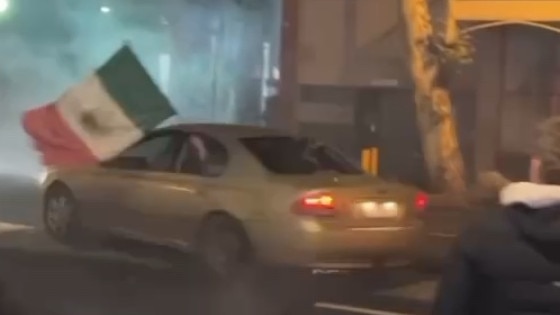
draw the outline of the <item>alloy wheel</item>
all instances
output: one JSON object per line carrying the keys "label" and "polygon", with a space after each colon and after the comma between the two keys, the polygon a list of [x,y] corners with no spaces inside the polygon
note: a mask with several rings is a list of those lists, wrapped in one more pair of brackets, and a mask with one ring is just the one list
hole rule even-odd
{"label": "alloy wheel", "polygon": [[73,205],[71,200],[67,197],[62,195],[57,195],[59,196],[54,196],[49,199],[46,206],[45,220],[47,227],[50,232],[58,236],[63,236],[67,234],[71,221],[73,213]]}

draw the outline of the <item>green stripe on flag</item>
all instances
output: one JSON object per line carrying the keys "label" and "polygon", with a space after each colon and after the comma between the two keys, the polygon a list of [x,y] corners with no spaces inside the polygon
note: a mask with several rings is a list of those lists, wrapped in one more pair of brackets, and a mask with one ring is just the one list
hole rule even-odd
{"label": "green stripe on flag", "polygon": [[146,131],[153,129],[166,119],[176,114],[167,97],[162,93],[140,62],[130,47],[124,46],[103,65],[95,72],[103,84],[107,92],[122,109],[125,113],[141,130]]}

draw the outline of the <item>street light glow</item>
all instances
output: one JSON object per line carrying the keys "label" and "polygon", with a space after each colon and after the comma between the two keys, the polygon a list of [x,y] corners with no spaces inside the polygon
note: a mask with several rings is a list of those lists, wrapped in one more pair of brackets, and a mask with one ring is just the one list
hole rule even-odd
{"label": "street light glow", "polygon": [[[105,14],[107,14],[111,12],[111,8],[107,6],[102,6],[100,9],[101,12]],[[0,0],[1,1],[3,0]]]}
{"label": "street light glow", "polygon": [[0,0],[0,13],[4,13],[7,12],[10,6],[9,0]]}

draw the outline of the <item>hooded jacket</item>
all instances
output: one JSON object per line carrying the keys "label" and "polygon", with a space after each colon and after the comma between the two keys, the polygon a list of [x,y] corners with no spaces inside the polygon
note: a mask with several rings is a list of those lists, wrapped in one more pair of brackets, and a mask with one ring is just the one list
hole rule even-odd
{"label": "hooded jacket", "polygon": [[500,191],[500,209],[490,209],[462,234],[452,252],[441,281],[433,311],[433,315],[542,315],[551,314],[560,315],[560,186],[544,185],[529,183],[512,183]]}
{"label": "hooded jacket", "polygon": [[24,313],[23,309],[16,303],[14,299],[9,296],[8,295],[4,283],[0,282],[0,315],[24,315],[27,313]]}

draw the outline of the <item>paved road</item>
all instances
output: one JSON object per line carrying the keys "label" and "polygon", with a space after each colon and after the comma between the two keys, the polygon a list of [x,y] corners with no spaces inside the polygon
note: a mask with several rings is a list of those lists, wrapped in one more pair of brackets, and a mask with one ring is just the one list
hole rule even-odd
{"label": "paved road", "polygon": [[166,315],[193,314],[264,315],[276,309],[285,301],[312,294],[315,303],[315,311],[305,312],[323,315],[362,314],[384,315],[407,314],[427,314],[435,286],[436,276],[419,273],[403,267],[382,269],[365,274],[343,275],[316,275],[312,277],[295,273],[291,271],[263,270],[253,277],[248,277],[229,286],[218,286],[203,278],[188,259],[170,252],[123,242],[111,244],[117,250],[106,250],[102,252],[81,252],[71,251],[49,240],[40,229],[40,203],[37,190],[33,181],[4,176],[0,178],[0,278],[7,283],[14,298],[27,303],[30,314],[52,315],[129,315],[157,314]]}

